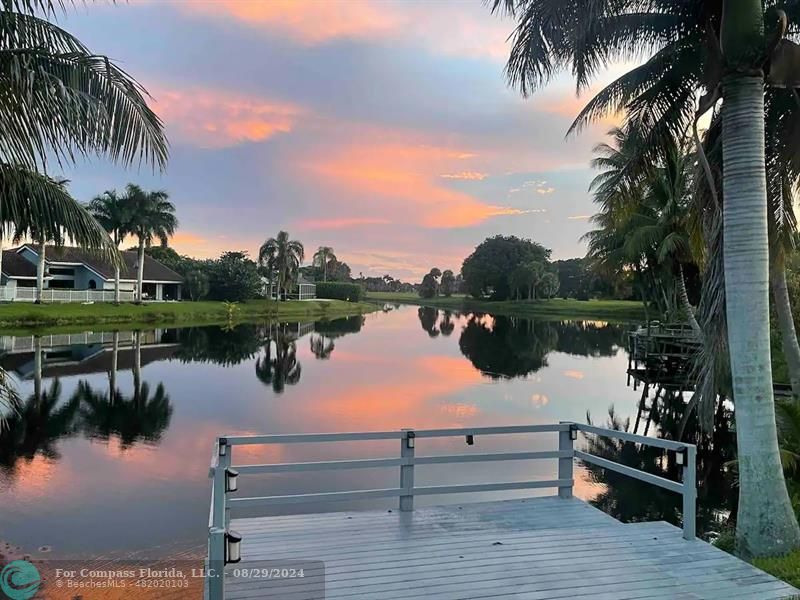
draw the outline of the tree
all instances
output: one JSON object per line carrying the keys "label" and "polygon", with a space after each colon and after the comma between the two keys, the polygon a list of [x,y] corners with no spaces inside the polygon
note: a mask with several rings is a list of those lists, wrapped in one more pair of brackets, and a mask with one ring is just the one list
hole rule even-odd
{"label": "tree", "polygon": [[559,287],[559,278],[555,273],[549,272],[545,272],[542,276],[538,284],[538,288],[539,292],[544,298],[549,299],[553,297],[558,293]]}
{"label": "tree", "polygon": [[185,274],[184,278],[192,301],[197,301],[208,295],[210,288],[209,277],[205,272],[199,269],[193,269]]}
{"label": "tree", "polygon": [[[635,125],[645,141],[645,152],[634,161],[648,162],[661,146],[657,141],[682,135],[692,121],[695,93],[702,84],[709,92],[701,100],[701,114],[722,97],[723,188],[725,192],[722,236],[727,333],[736,412],[740,469],[740,498],[737,520],[737,549],[743,556],[780,554],[800,546],[800,528],[790,506],[779,458],[770,366],[768,298],[767,188],[765,170],[763,65],[780,44],[786,22],[767,40],[764,34],[764,8],[759,0],[724,0],[714,4],[700,3],[688,10],[684,2],[654,4],[645,0],[605,5],[601,16],[589,28],[582,0],[561,1],[556,12],[548,0],[495,0],[494,9],[504,7],[519,20],[507,69],[511,82],[526,95],[547,83],[560,69],[571,65],[580,91],[601,68],[638,50],[652,52],[652,57],[599,92],[579,114],[572,129],[612,110],[624,110],[627,123]],[[797,18],[798,6],[784,7]]]}
{"label": "tree", "polygon": [[247,252],[239,251],[224,252],[219,259],[210,262],[208,267],[209,289],[209,296],[212,300],[238,302],[254,298],[260,294],[262,286],[256,263],[249,258]]}
{"label": "tree", "polygon": [[487,239],[477,246],[474,252],[463,261],[462,274],[469,293],[477,298],[489,294],[492,299],[503,300],[508,299],[512,294],[509,284],[509,275],[518,266],[532,262],[546,263],[550,255],[550,250],[531,240],[499,235]]}
{"label": "tree", "polygon": [[439,294],[439,283],[438,278],[442,276],[442,272],[437,268],[434,267],[429,273],[425,275],[419,287],[418,294],[424,298],[432,298]]}
{"label": "tree", "polygon": [[288,232],[280,231],[275,238],[268,238],[260,248],[258,262],[262,267],[266,267],[270,272],[274,273],[277,279],[278,295],[283,295],[285,299],[294,283],[295,278],[304,259],[304,249],[301,242],[294,240],[290,240]]}
{"label": "tree", "polygon": [[440,284],[440,291],[444,296],[449,297],[456,291],[456,280],[454,275],[451,270],[448,269],[442,272]]}
{"label": "tree", "polygon": [[134,184],[126,185],[125,200],[129,216],[128,231],[138,238],[137,278],[136,289],[136,302],[140,304],[143,300],[142,288],[145,253],[145,247],[149,247],[154,239],[158,239],[162,246],[167,246],[169,237],[173,236],[178,225],[178,221],[175,215],[175,206],[169,201],[167,192],[162,190],[154,191],[146,191]]}
{"label": "tree", "polygon": [[327,281],[328,269],[329,262],[338,260],[334,253],[333,248],[326,246],[320,246],[314,255],[312,260],[312,264],[322,269],[323,277],[323,282]]}
{"label": "tree", "polygon": [[[91,200],[88,206],[89,211],[97,221],[109,234],[117,249],[128,232],[130,222],[129,205],[123,197],[118,196],[116,190],[108,190]],[[114,264],[115,274],[114,300],[115,304],[120,304],[120,263]]]}

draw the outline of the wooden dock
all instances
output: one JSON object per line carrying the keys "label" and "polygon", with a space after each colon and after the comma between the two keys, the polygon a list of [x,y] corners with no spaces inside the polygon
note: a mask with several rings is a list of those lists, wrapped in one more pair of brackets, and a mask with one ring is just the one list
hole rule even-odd
{"label": "wooden dock", "polygon": [[[228,561],[223,578],[210,576],[206,592],[209,599],[351,600],[430,599],[444,600],[489,599],[542,600],[550,598],[608,600],[641,599],[774,599],[800,596],[799,590],[694,537],[694,446],[583,425],[563,424],[471,429],[219,438],[212,464],[214,483],[210,520],[208,568]],[[684,495],[684,529],[662,522],[624,524],[572,495],[572,461],[577,457]],[[237,477],[247,474],[371,467],[400,466],[400,488],[236,499]],[[231,466],[231,453],[236,444],[320,442],[387,438],[401,439],[401,457],[312,463]],[[558,479],[549,481],[413,487],[413,466],[437,463],[543,459],[558,459]],[[572,449],[577,430],[658,446],[669,452],[680,453],[685,466],[683,482],[670,481]],[[415,445],[425,437],[470,436],[549,431],[559,433],[559,450],[543,452],[472,454],[430,457],[414,456]],[[400,510],[341,512],[231,519],[226,513],[238,507],[400,496]],[[560,495],[413,509],[413,495],[528,488],[557,487]]]}

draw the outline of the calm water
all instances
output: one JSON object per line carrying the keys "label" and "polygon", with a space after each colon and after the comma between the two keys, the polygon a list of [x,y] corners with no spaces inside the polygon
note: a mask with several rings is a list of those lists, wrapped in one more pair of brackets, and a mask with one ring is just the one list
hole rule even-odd
{"label": "calm water", "polygon": [[[623,416],[634,414],[639,394],[625,386],[624,327],[600,322],[549,322],[466,314],[460,315],[413,307],[387,307],[385,312],[325,323],[275,326],[241,325],[229,330],[213,327],[104,334],[104,338],[7,338],[1,363],[15,378],[25,405],[0,435],[0,538],[37,555],[41,546],[59,556],[158,555],[179,551],[201,554],[204,550],[210,485],[206,475],[214,437],[220,434],[312,432],[454,427],[584,421],[588,410],[602,424],[612,403]],[[398,485],[396,469],[330,473],[252,476],[239,482],[242,495],[296,493]],[[418,485],[521,480],[553,477],[556,461],[423,466],[415,474]],[[233,462],[277,462],[398,455],[397,441],[314,446],[236,447]],[[461,440],[419,440],[417,455],[465,452],[556,448],[554,436],[478,437],[471,450]],[[592,499],[605,489],[579,470],[575,494]],[[465,501],[465,497],[419,498],[417,504]],[[508,492],[501,495],[470,495],[469,500],[525,495],[531,492]],[[389,500],[340,507],[393,506]],[[41,378],[37,377],[37,353],[41,358]]]}

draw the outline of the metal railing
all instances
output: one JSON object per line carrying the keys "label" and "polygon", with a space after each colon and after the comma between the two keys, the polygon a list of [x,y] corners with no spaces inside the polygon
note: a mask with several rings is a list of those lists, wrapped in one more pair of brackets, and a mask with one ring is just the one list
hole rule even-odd
{"label": "metal railing", "polygon": [[[544,488],[555,488],[562,499],[572,497],[574,483],[573,468],[575,458],[681,494],[683,498],[683,537],[688,540],[695,538],[696,486],[696,447],[690,444],[641,436],[625,432],[569,422],[554,424],[452,429],[409,430],[374,432],[236,436],[219,437],[215,442],[209,475],[213,482],[209,518],[209,526],[206,597],[210,600],[221,600],[224,596],[224,566],[229,560],[229,542],[240,538],[228,529],[231,509],[315,502],[331,502],[398,497],[400,511],[413,511],[415,496]],[[399,467],[399,486],[391,488],[238,498],[229,498],[238,488],[238,475],[372,468]],[[233,447],[239,445],[284,444],[389,440],[400,440],[400,457],[291,463],[232,465]],[[526,460],[557,459],[557,479],[512,482],[427,486],[414,486],[414,468],[419,465]],[[675,452],[683,471],[681,483],[642,471],[574,448],[578,431],[661,448]],[[417,440],[429,438],[464,437],[471,446],[476,436],[530,433],[558,433],[558,450],[483,453],[429,456],[416,456]]]}

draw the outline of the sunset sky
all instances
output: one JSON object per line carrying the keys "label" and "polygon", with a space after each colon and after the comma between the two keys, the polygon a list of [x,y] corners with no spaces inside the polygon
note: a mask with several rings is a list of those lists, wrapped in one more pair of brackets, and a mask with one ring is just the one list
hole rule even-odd
{"label": "sunset sky", "polygon": [[169,191],[177,208],[181,227],[172,245],[180,252],[199,257],[217,257],[222,250],[248,250],[252,257],[263,240],[283,228],[305,244],[309,258],[318,245],[331,245],[356,275],[391,275],[416,282],[431,266],[458,270],[464,257],[487,235],[510,234],[529,237],[553,249],[553,258],[567,258],[585,253],[579,238],[588,228],[587,218],[593,211],[587,188],[593,174],[588,165],[592,146],[601,141],[611,122],[600,123],[567,140],[564,133],[586,97],[578,98],[568,75],[526,101],[507,86],[503,71],[513,22],[492,15],[480,0],[397,1],[185,0],[129,0],[128,4],[86,6],[58,20],[97,53],[107,54],[149,89],[154,98],[153,106],[166,122],[172,155],[166,174],[123,169],[95,160],[67,171],[73,194],[81,200],[131,181]]}

